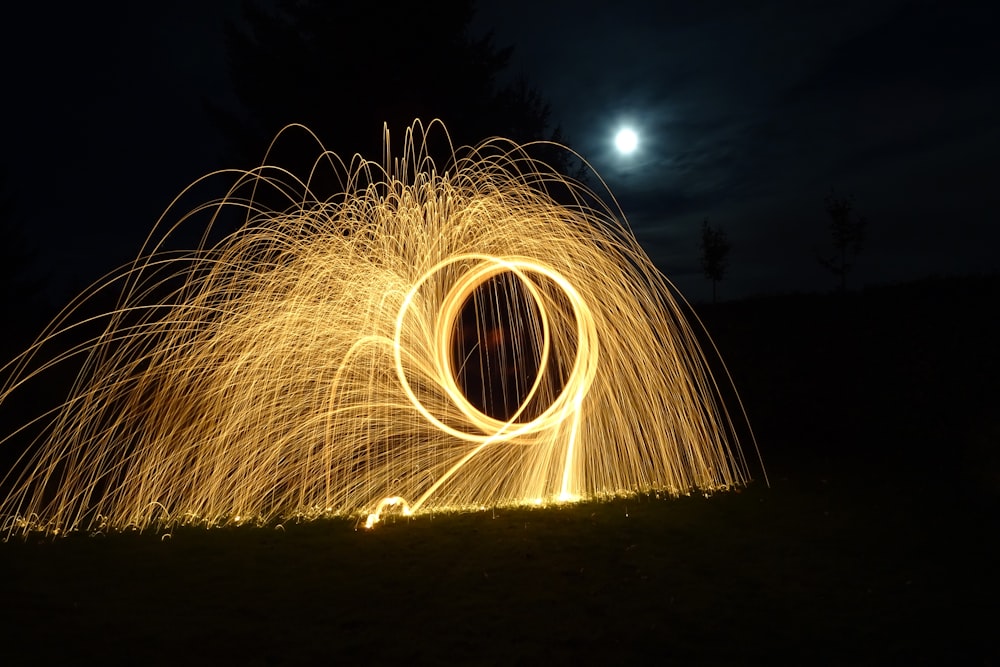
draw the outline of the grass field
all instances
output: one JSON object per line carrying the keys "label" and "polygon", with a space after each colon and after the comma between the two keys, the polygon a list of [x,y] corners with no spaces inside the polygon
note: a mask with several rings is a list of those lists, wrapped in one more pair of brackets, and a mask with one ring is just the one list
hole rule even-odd
{"label": "grass field", "polygon": [[933,281],[837,297],[793,296],[732,303],[701,310],[742,391],[770,477],[770,488],[759,479],[742,492],[672,499],[645,497],[537,509],[505,508],[472,513],[398,518],[367,532],[351,521],[324,521],[278,527],[175,531],[169,538],[151,533],[0,543],[2,664],[272,664],[293,663],[680,664],[998,664],[996,628],[1000,610],[995,539],[1000,513],[1000,418],[997,411],[998,327],[991,312],[1000,295],[995,278]]}

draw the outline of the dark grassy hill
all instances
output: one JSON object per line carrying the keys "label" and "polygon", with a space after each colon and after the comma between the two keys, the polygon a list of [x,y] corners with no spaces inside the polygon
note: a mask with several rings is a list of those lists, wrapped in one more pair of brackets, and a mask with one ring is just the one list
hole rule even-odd
{"label": "dark grassy hill", "polygon": [[844,294],[769,297],[704,307],[698,309],[728,365],[744,399],[767,465],[779,474],[786,465],[798,470],[804,465],[840,468],[861,476],[869,468],[872,475],[905,478],[943,490],[1000,493],[1000,450],[995,446],[1000,435],[1000,373],[1000,320],[995,313],[1000,297],[1000,276],[959,278],[941,278]]}
{"label": "dark grassy hill", "polygon": [[385,663],[586,664],[670,663],[713,664],[998,664],[1000,654],[993,636],[1000,606],[994,540],[1000,504],[998,473],[998,327],[992,314],[1000,289],[997,278],[935,280],[844,295],[772,297],[699,308],[740,388],[770,476],[770,489],[758,480],[742,492],[676,499],[645,497],[544,509],[510,509],[389,521],[370,533],[341,520],[262,528],[175,531],[173,535],[131,534],[0,544],[0,652],[4,664],[324,664]]}

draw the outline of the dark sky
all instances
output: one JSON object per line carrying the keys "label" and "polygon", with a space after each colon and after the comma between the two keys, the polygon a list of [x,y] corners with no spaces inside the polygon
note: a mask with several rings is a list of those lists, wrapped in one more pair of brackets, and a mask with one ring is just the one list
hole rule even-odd
{"label": "dark sky", "polygon": [[[870,221],[868,243],[850,283],[861,286],[923,277],[997,270],[1000,132],[995,25],[987,4],[937,3],[884,0],[821,2],[664,1],[558,2],[483,0],[475,28],[494,29],[498,44],[515,46],[512,75],[523,73],[552,104],[553,116],[570,142],[609,182],[646,251],[691,299],[704,299],[711,291],[698,266],[699,223],[706,217],[726,231],[733,244],[730,272],[719,290],[723,299],[759,293],[829,290],[837,283],[815,260],[815,248],[828,239],[823,200],[831,189],[850,195]],[[220,144],[202,110],[201,97],[227,95],[221,25],[237,2],[164,2],[152,23],[145,2],[128,11],[98,3],[56,11],[50,5],[10,10],[0,29],[5,70],[3,163],[21,200],[23,220],[39,244],[39,261],[73,290],[132,257],[173,194],[203,173],[217,167]],[[613,132],[627,123],[640,134],[639,150],[626,158],[613,151]]]}
{"label": "dark sky", "polygon": [[[870,219],[869,240],[852,283],[859,285],[908,279],[931,274],[996,270],[1000,194],[1000,86],[996,23],[986,5],[878,0],[823,2],[640,2],[622,0],[615,2],[497,2],[484,5],[483,24],[493,24],[499,41],[517,45],[519,65],[546,94],[570,141],[608,180],[645,248],[663,270],[696,299],[708,292],[698,266],[698,226],[705,217],[725,230],[733,243],[731,270],[722,287],[722,295],[829,288],[832,278],[815,260],[814,248],[828,239],[823,199],[832,190],[853,195],[858,209]],[[634,125],[640,136],[640,151],[625,159],[613,150],[613,133],[620,124]]]}
{"label": "dark sky", "polygon": [[134,258],[156,220],[180,191],[203,174],[220,167],[221,142],[202,107],[203,96],[225,95],[228,86],[222,31],[224,17],[234,14],[239,1],[200,2],[185,1],[157,3],[157,13],[151,18],[149,4],[125,2],[89,3],[62,2],[21,4],[7,8],[0,24],[0,45],[4,66],[4,148],[0,161],[20,202],[20,219],[38,245],[39,263],[50,273],[55,300],[65,300],[103,274]]}

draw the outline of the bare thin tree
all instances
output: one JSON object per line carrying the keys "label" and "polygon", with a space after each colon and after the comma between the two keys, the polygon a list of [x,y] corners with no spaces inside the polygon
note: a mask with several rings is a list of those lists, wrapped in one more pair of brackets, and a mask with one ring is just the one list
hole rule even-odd
{"label": "bare thin tree", "polygon": [[821,264],[839,278],[839,288],[842,292],[847,290],[847,276],[856,263],[857,257],[863,249],[867,219],[856,212],[853,197],[838,195],[834,190],[825,198],[825,207],[830,219],[830,228],[832,247],[826,252],[818,252],[818,259]]}
{"label": "bare thin tree", "polygon": [[728,255],[731,249],[731,245],[725,232],[719,228],[713,228],[706,217],[702,224],[701,253],[701,263],[705,275],[712,283],[712,290],[713,304],[717,299],[717,284],[723,279],[728,268]]}

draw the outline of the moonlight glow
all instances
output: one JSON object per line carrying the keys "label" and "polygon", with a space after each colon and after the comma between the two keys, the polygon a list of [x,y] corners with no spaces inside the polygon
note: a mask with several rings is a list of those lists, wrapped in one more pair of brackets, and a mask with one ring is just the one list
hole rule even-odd
{"label": "moonlight glow", "polygon": [[619,152],[626,155],[632,153],[638,147],[638,136],[631,128],[623,128],[618,131],[615,137],[615,145]]}
{"label": "moonlight glow", "polygon": [[[349,168],[326,154],[316,164],[340,175],[344,194],[318,201],[308,185],[271,166],[244,173],[227,196],[152,232],[150,245],[113,279],[94,286],[57,318],[32,347],[6,367],[1,402],[51,367],[76,362],[79,373],[64,403],[28,425],[21,458],[1,484],[0,513],[7,534],[222,524],[337,515],[368,517],[369,526],[391,507],[403,512],[571,499],[656,489],[675,494],[743,485],[750,476],[702,350],[674,295],[615,213],[588,191],[529,159],[519,147],[500,140],[481,146],[441,172],[426,158],[423,129],[417,124],[390,166],[356,162]],[[158,249],[180,226],[208,214],[207,240],[219,216],[236,211],[246,219],[238,231],[180,257]],[[82,310],[97,300],[118,306],[86,323]],[[97,322],[97,334],[81,343],[77,329]],[[557,184],[563,204],[545,193]],[[17,432],[0,445],[13,447]],[[280,196],[288,206],[272,209]]]}

